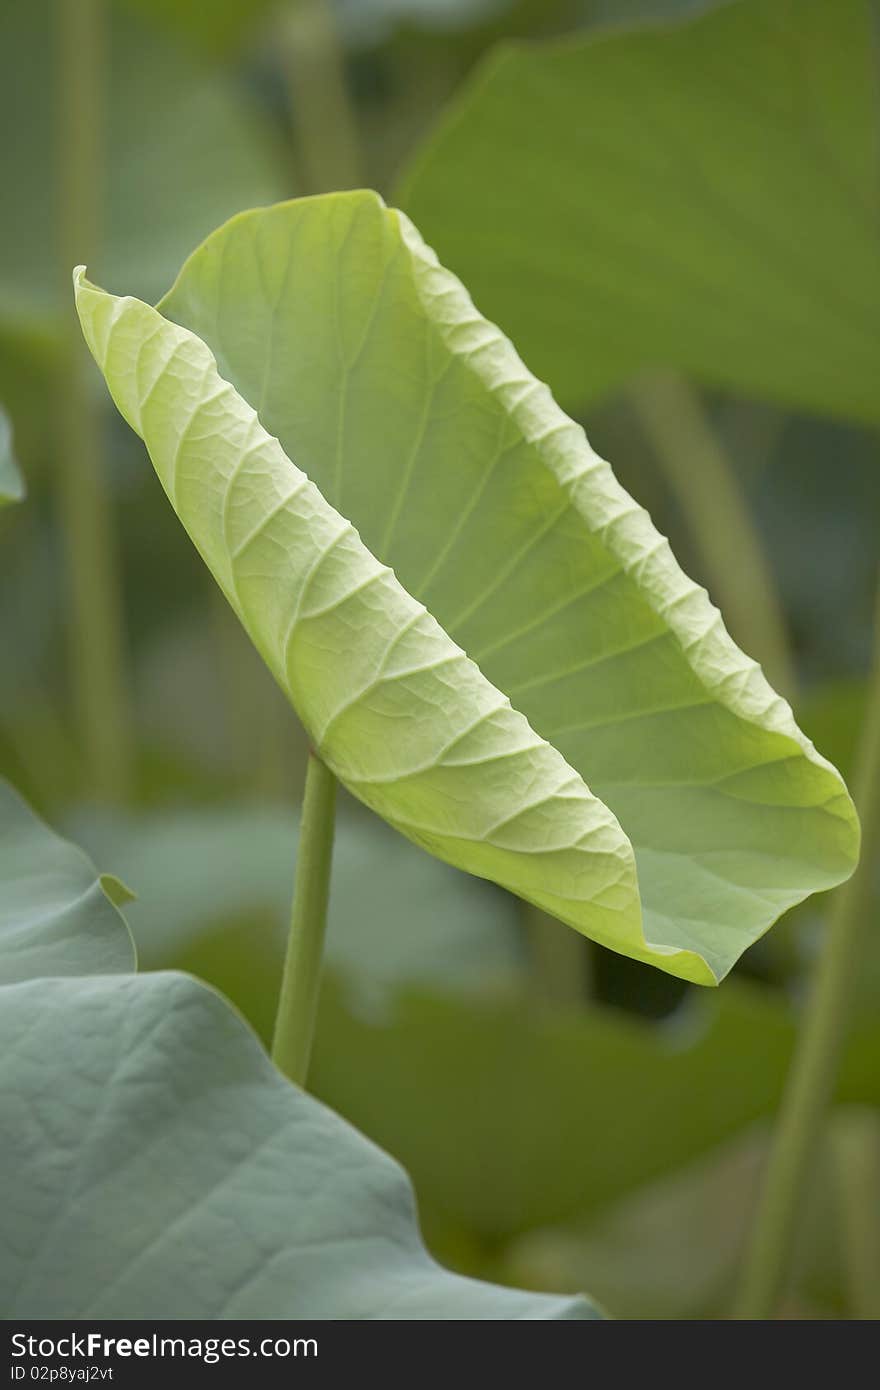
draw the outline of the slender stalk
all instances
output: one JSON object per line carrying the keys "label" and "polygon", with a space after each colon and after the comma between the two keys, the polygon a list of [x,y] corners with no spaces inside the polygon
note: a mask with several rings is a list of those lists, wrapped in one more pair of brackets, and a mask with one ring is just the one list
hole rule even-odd
{"label": "slender stalk", "polygon": [[874,1110],[858,1108],[842,1111],[832,1129],[832,1163],[836,1180],[843,1262],[850,1316],[858,1320],[875,1320],[880,1317],[880,1143],[880,1121]]}
{"label": "slender stalk", "polygon": [[696,393],[684,379],[673,373],[657,373],[634,386],[631,401],[687,520],[709,584],[735,638],[761,663],[772,685],[790,698],[794,692],[794,678],[783,616],[771,572],[730,461]]}
{"label": "slender stalk", "polygon": [[784,1284],[800,1205],[833,1090],[870,902],[871,879],[880,842],[880,597],[878,593],[873,675],[857,759],[854,794],[862,822],[862,857],[857,873],[833,895],[825,947],[820,957],[778,1120],[743,1273],[736,1315],[745,1318],[771,1318]]}
{"label": "slender stalk", "polygon": [[91,260],[96,250],[100,224],[102,95],[104,84],[104,7],[101,0],[57,0],[58,35],[60,214],[59,260],[65,336],[61,366],[57,484],[57,496],[67,551],[68,583],[68,633],[76,715],[93,791],[104,799],[119,801],[128,796],[133,776],[132,728],[126,679],[119,576],[110,505],[106,492],[102,456],[101,413],[94,394],[88,356],[72,307],[70,276],[74,264]]}
{"label": "slender stalk", "polygon": [[301,178],[306,192],[314,193],[357,187],[361,181],[359,140],[346,82],[343,57],[336,25],[329,0],[295,0],[282,17],[280,33],[282,57],[286,71],[295,125]]}
{"label": "slender stalk", "polygon": [[272,1056],[278,1068],[299,1085],[304,1085],[307,1077],[316,1017],[327,913],[334,830],[336,779],[315,753],[311,751],[308,763],[302,811],[290,929],[273,1039]]}

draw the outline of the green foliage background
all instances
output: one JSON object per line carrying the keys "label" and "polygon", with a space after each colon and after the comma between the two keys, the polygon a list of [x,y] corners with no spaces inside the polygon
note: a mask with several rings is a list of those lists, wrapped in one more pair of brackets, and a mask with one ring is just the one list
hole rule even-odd
{"label": "green foliage background", "polygon": [[[877,84],[867,59],[873,8],[856,0],[703,2],[363,0],[334,10],[357,150],[338,141],[323,186],[370,185],[407,208],[426,237],[576,417],[698,581],[736,588],[736,562],[720,562],[730,518],[711,487],[697,527],[687,487],[665,461],[671,395],[654,384],[683,379],[720,448],[776,600],[798,722],[846,776],[851,770],[870,660],[880,506],[877,448]],[[574,938],[566,941],[498,890],[449,870],[375,824],[355,802],[343,806],[331,941],[314,1068],[314,1091],[408,1167],[432,1251],[458,1271],[534,1289],[581,1290],[633,1316],[706,1316],[726,1312],[769,1121],[778,1103],[805,981],[822,939],[825,902],[810,900],[752,948],[714,997]],[[184,537],[138,444],[103,402],[95,405],[103,487],[118,544],[125,680],[138,749],[123,814],[96,785],[71,697],[71,595],[58,481],[72,465],[56,412],[72,306],[57,236],[63,134],[56,95],[63,63],[52,4],[5,6],[0,29],[4,188],[13,190],[0,231],[0,402],[0,496],[18,497],[17,466],[28,484],[25,504],[0,509],[0,772],[139,895],[126,911],[144,967],[184,966],[227,993],[265,1037],[272,1017],[295,844],[292,831],[305,757],[305,739]],[[306,7],[228,0],[213,7],[122,0],[107,7],[101,231],[76,255],[108,290],[158,297],[194,245],[229,213],[318,187],[308,140],[314,117],[296,51]],[[880,1267],[874,1175],[880,1168],[880,943],[867,932],[847,1052],[785,1308],[792,1316],[866,1315],[864,1253]],[[763,657],[756,602],[747,595],[731,622],[737,641]]]}

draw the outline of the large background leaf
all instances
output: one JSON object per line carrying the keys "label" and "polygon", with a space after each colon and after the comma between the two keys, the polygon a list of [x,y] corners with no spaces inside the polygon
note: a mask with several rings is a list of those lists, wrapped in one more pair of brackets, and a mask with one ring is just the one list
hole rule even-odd
{"label": "large background leaf", "polygon": [[453,104],[405,177],[402,200],[440,256],[468,283],[480,308],[512,335],[530,367],[568,403],[586,404],[644,367],[677,365],[703,380],[866,421],[879,419],[875,382],[880,306],[876,100],[870,6],[863,0],[740,0],[687,24],[495,51]]}
{"label": "large background leaf", "polygon": [[0,986],[42,975],[61,976],[123,972],[133,967],[132,943],[112,899],[119,901],[117,886],[111,881],[103,884],[92,864],[79,849],[51,833],[43,823],[37,819],[6,781],[0,779]]}
{"label": "large background leaf", "polygon": [[[855,837],[852,809],[837,773],[815,755],[757,669],[731,643],[704,593],[686,579],[653,527],[496,331],[477,316],[461,286],[438,267],[411,227],[367,193],[290,203],[232,220],[192,256],[162,308],[201,337],[216,354],[221,377],[202,343],[134,300],[114,301],[80,281],[78,300],[87,337],[125,417],[145,436],[161,479],[197,545],[332,768],[369,806],[443,858],[509,886],[607,945],[705,983],[721,977],[745,947],[803,893],[838,882],[851,868]],[[644,939],[635,906],[628,848],[615,822],[589,798],[573,766],[620,819],[637,853]],[[395,582],[396,574],[496,685],[495,690]],[[384,569],[297,470],[297,462],[356,526]],[[531,731],[553,741],[569,766]],[[501,690],[531,721],[511,712]]]}
{"label": "large background leaf", "polygon": [[273,0],[212,0],[209,6],[201,0],[115,0],[120,9],[125,10],[165,27],[185,40],[193,48],[214,55],[228,54],[245,42],[248,36],[258,32],[273,8],[278,9]]}
{"label": "large background leaf", "polygon": [[281,1078],[241,1019],[214,991],[181,974],[122,974],[132,965],[131,939],[83,855],[53,835],[4,783],[0,783],[0,901],[0,1096],[7,1137],[0,1163],[4,1200],[0,1217],[0,1298],[6,1317],[375,1318],[588,1318],[599,1316],[586,1301],[519,1293],[460,1278],[435,1265],[420,1240],[410,1184],[396,1164],[329,1111]]}
{"label": "large background leaf", "polygon": [[1,1093],[10,1137],[2,1156],[4,1246],[0,1291],[7,1317],[118,1318],[577,1318],[595,1316],[585,1301],[515,1293],[451,1275],[432,1262],[419,1238],[410,1186],[395,1164],[316,1101],[289,1085],[273,1068],[257,1042],[218,996],[185,976],[158,974],[117,979],[41,980],[3,991]]}

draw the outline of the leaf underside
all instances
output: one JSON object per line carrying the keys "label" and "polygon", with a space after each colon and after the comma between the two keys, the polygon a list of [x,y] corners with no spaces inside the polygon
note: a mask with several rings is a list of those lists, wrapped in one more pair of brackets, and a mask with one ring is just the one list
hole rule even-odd
{"label": "leaf underside", "polygon": [[368,192],[303,200],[235,217],[194,253],[159,310],[97,290],[77,271],[77,301],[85,335],[122,414],[143,438],[174,508],[330,767],[357,796],[410,838],[457,866],[500,883],[608,946],[700,983],[714,983],[787,906],[848,876],[856,855],[857,823],[842,781],[797,729],[787,706],[731,641],[705,593],[684,576],[645,512],[617,485],[609,468],[422,242],[408,220]]}

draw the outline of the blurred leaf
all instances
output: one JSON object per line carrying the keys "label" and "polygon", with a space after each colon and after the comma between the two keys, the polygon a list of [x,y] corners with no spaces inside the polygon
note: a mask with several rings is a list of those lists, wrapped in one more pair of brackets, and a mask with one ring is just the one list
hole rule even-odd
{"label": "blurred leaf", "polygon": [[683,576],[664,541],[496,331],[477,316],[461,285],[439,267],[410,224],[369,193],[302,200],[233,219],[190,258],[162,308],[186,328],[133,299],[115,299],[77,277],[77,300],[84,331],[123,415],[148,442],[159,477],[200,552],[332,771],[373,810],[437,856],[511,889],[607,946],[700,983],[714,983],[789,904],[850,874],[855,850],[855,815],[838,775],[805,740],[756,667],[732,644],[705,593]]}
{"label": "blurred leaf", "polygon": [[[136,890],[138,899],[126,911],[144,969],[208,967],[209,980],[235,994],[233,981],[249,974],[264,982],[262,996],[249,990],[246,1013],[264,1035],[272,1021],[284,954],[297,841],[297,818],[285,809],[254,805],[132,816],[94,812],[75,816],[71,829],[101,862],[112,863]],[[340,814],[337,824],[326,961],[344,983],[354,1006],[380,1016],[397,986],[418,983],[466,991],[502,989],[522,976],[516,902],[492,887],[437,862],[372,818]],[[224,957],[229,977],[215,970]],[[261,932],[258,947],[253,940],[254,926]]]}
{"label": "blurred leaf", "polygon": [[[773,563],[799,655],[805,686],[837,676],[861,675],[870,669],[873,640],[877,558],[880,529],[880,469],[876,431],[844,425],[836,421],[794,417],[787,420],[770,466],[765,470],[757,503],[761,510],[764,533],[770,543]],[[807,555],[816,557],[813,563],[804,562]]]}
{"label": "blurred leaf", "polygon": [[[118,22],[109,37],[105,140],[106,229],[101,246],[82,248],[110,283],[118,279],[139,293],[154,298],[165,287],[188,249],[220,220],[244,206],[272,200],[286,191],[286,178],[271,131],[228,80],[204,70],[147,26]],[[56,329],[58,313],[67,312],[66,281],[58,272],[58,139],[56,103],[46,95],[53,87],[58,58],[53,45],[53,5],[47,0],[31,0],[28,4],[3,6],[0,18],[0,112],[3,128],[15,135],[3,140],[0,161],[3,186],[17,193],[6,201],[0,232],[0,330],[17,335]]]}
{"label": "blurred leaf", "polygon": [[482,310],[514,337],[532,370],[567,402],[585,405],[644,368],[675,366],[705,381],[873,423],[880,417],[875,381],[880,312],[876,100],[870,13],[866,0],[739,0],[683,26],[497,50],[451,107],[405,180],[404,204],[445,262],[465,279]]}
{"label": "blurred leaf", "polygon": [[654,1182],[594,1217],[585,1227],[571,1225],[531,1232],[516,1242],[506,1264],[511,1276],[536,1288],[549,1281],[557,1287],[575,1287],[588,1269],[596,1293],[619,1317],[676,1319],[725,1314],[724,1300],[740,1251],[742,1236],[752,1216],[753,1200],[765,1146],[750,1132],[704,1158]]}
{"label": "blurred leaf", "polygon": [[406,22],[443,33],[480,24],[504,14],[511,8],[512,0],[332,0],[340,30],[348,42],[377,42],[386,37],[399,23]]}
{"label": "blurred leaf", "polygon": [[[764,1125],[756,1132],[751,1130],[697,1161],[643,1188],[583,1225],[533,1231],[516,1242],[505,1263],[505,1275],[530,1287],[578,1288],[587,1274],[595,1296],[625,1318],[684,1318],[729,1316],[744,1236],[751,1226],[768,1144]],[[817,1154],[808,1200],[801,1212],[797,1259],[785,1314],[789,1317],[839,1316],[847,1311],[838,1237],[839,1224],[827,1142]],[[833,1134],[850,1133],[851,1117],[859,1111],[841,1108],[832,1119]]]}
{"label": "blurred leaf", "polygon": [[[540,1227],[576,1221],[705,1153],[776,1110],[796,1035],[793,1013],[769,992],[729,981],[717,995],[701,994],[667,1024],[647,1024],[598,1006],[584,1013],[535,1011],[526,1000],[472,1003],[421,991],[400,994],[391,1019],[378,1025],[355,1017],[331,980],[324,993],[310,1080],[315,1092],[404,1163],[415,1184],[428,1233],[441,1257],[451,1229],[470,1233],[490,1251],[503,1239]],[[854,1029],[841,1074],[838,1098],[846,1102],[880,1104],[880,1027],[875,1017]]]}
{"label": "blurred leaf", "polygon": [[24,485],[17,464],[13,448],[12,425],[4,409],[0,405],[0,507],[8,503],[21,500],[24,495]]}
{"label": "blurred leaf", "polygon": [[837,1207],[839,1215],[847,1289],[851,1317],[874,1321],[880,1317],[880,1184],[880,1116],[876,1109],[853,1108],[839,1117],[833,1131]]}
{"label": "blurred leaf", "polygon": [[614,26],[620,28],[663,23],[674,23],[689,19],[730,2],[730,0],[574,0],[574,7],[585,23],[594,28]]}
{"label": "blurred leaf", "polygon": [[0,708],[4,721],[10,716],[22,691],[44,679],[58,641],[53,603],[57,579],[56,564],[49,529],[32,509],[28,507],[26,515],[6,532],[0,551],[0,629],[5,649],[16,654],[16,659],[0,662]]}
{"label": "blurred leaf", "polygon": [[563,32],[580,28],[619,27],[684,19],[727,2],[723,0],[333,0],[340,32],[347,43],[354,45],[386,42],[397,29],[405,29],[444,40],[444,56],[448,51],[450,38],[474,35],[481,45],[487,40],[539,32]]}
{"label": "blurred leaf", "polygon": [[798,715],[808,735],[813,741],[827,750],[838,766],[848,774],[854,768],[859,732],[863,724],[867,705],[867,680],[832,680],[805,692],[798,702]]}
{"label": "blurred leaf", "polygon": [[0,779],[0,987],[41,975],[62,976],[124,972],[134,967],[133,945],[123,919],[114,904],[116,900],[85,855],[78,849],[58,837],[34,815],[8,783]]}
{"label": "blurred leaf", "polygon": [[262,21],[279,5],[279,0],[210,0],[209,5],[203,0],[115,0],[119,8],[166,27],[195,48],[216,55],[228,55],[238,50],[252,34],[258,31]]}
{"label": "blurred leaf", "polygon": [[[128,566],[138,566],[134,584],[141,586],[141,602],[152,604],[150,638],[141,642],[136,678],[137,704],[142,735],[154,752],[191,768],[195,789],[192,800],[205,800],[210,782],[225,777],[233,797],[244,787],[256,794],[276,800],[301,786],[308,755],[307,741],[298,721],[291,719],[288,703],[182,533],[158,488],[156,527],[167,529],[169,549],[182,550],[185,564],[167,571],[162,582],[171,597],[164,603],[156,581],[150,580],[149,531],[133,536],[127,551]],[[181,594],[195,601],[184,604]],[[173,617],[169,618],[168,604],[173,605]],[[132,444],[141,445],[129,431]],[[152,485],[153,473],[145,473]]]}
{"label": "blurred leaf", "polygon": [[281,1078],[241,1019],[209,988],[178,974],[133,975],[131,943],[121,916],[110,906],[86,858],[39,822],[5,783],[0,784],[0,1099],[6,1127],[0,1162],[0,1301],[8,1317],[523,1319],[590,1319],[600,1316],[584,1299],[549,1298],[475,1283],[446,1272],[430,1259],[420,1239],[410,1185],[398,1167],[339,1119]]}

